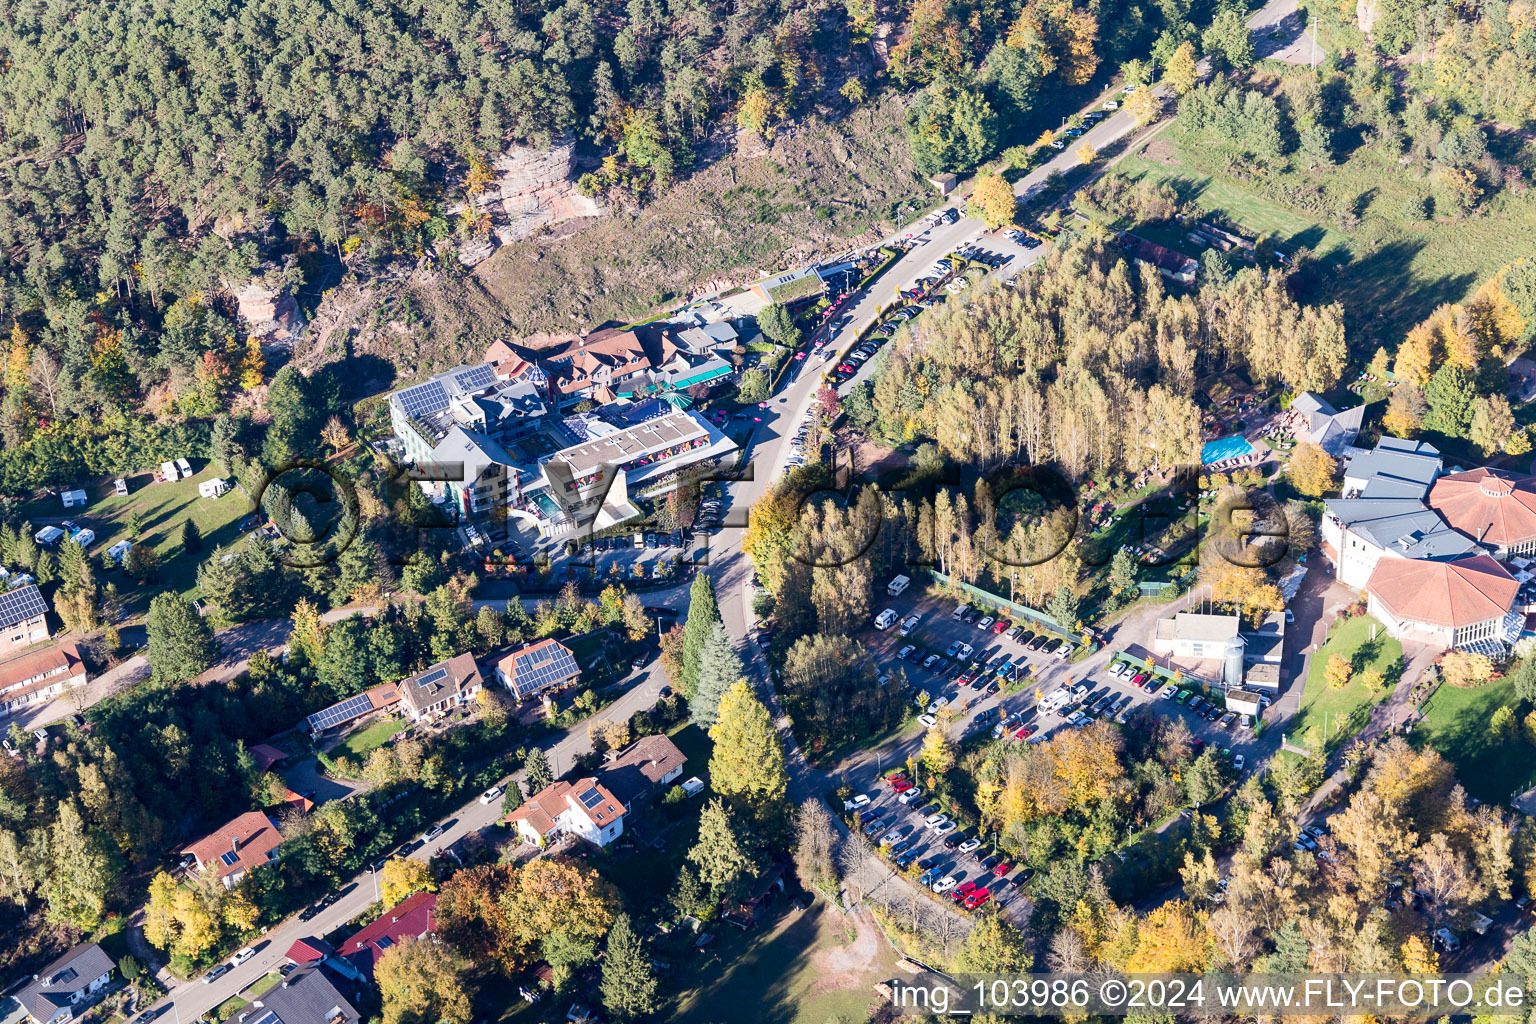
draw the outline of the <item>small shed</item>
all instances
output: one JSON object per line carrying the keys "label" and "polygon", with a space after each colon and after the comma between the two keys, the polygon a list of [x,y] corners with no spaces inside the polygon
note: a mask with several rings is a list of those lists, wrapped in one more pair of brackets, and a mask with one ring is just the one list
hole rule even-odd
{"label": "small shed", "polygon": [[214,478],[200,483],[198,487],[200,496],[207,498],[217,498],[228,492],[230,488],[226,480],[222,478]]}
{"label": "small shed", "polygon": [[59,527],[50,525],[38,530],[34,537],[37,543],[44,546],[51,546],[55,544],[65,536],[65,531]]}
{"label": "small shed", "polygon": [[86,492],[82,489],[65,490],[61,495],[64,509],[86,506],[87,498]]}
{"label": "small shed", "polygon": [[955,188],[958,182],[958,178],[956,174],[949,172],[942,172],[929,178],[929,183],[938,191],[941,196],[948,196]]}
{"label": "small shed", "polygon": [[127,480],[123,478],[119,478],[114,481],[114,490],[116,496],[128,496],[129,491]]}

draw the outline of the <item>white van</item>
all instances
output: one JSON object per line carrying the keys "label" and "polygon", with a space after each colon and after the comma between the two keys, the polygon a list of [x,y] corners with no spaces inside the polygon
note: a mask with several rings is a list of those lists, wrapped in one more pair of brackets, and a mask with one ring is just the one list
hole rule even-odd
{"label": "white van", "polygon": [[887,608],[880,612],[874,620],[874,625],[877,630],[886,630],[897,621],[897,614],[895,610]]}

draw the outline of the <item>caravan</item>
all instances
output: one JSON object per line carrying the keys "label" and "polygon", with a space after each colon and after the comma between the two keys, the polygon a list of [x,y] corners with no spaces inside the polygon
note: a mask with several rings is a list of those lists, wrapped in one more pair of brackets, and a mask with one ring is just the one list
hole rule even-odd
{"label": "caravan", "polygon": [[880,612],[874,621],[875,628],[882,631],[887,629],[897,621],[897,613],[892,609],[887,608]]}

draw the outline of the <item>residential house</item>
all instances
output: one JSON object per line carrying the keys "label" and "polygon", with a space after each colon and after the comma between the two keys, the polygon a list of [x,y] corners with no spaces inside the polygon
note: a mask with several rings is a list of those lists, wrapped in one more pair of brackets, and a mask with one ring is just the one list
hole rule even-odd
{"label": "residential house", "polygon": [[463,705],[474,699],[482,687],[482,679],[473,654],[467,652],[431,666],[425,670],[400,682],[401,706],[406,717],[414,722],[445,713],[454,707]]}
{"label": "residential house", "polygon": [[110,982],[116,964],[96,943],[81,944],[45,967],[15,997],[34,1024],[60,1024],[71,1020],[93,1002],[96,995]]}
{"label": "residential house", "polygon": [[0,664],[0,718],[13,714],[30,704],[46,702],[64,691],[66,687],[79,687],[87,682],[88,674],[80,652],[75,642],[69,641],[25,654]]}
{"label": "residential house", "polygon": [[619,801],[596,779],[588,777],[571,781],[558,781],[542,790],[504,818],[504,822],[514,825],[524,841],[541,846],[563,834],[573,834],[599,847],[607,846],[622,834],[624,810]]}
{"label": "residential house", "polygon": [[1194,283],[1198,266],[1195,260],[1183,254],[1130,233],[1121,233],[1120,244],[1133,262],[1154,268],[1164,277],[1187,286]]}
{"label": "residential house", "polygon": [[557,640],[550,638],[517,649],[499,659],[494,670],[497,681],[521,701],[555,691],[573,684],[580,679],[581,669],[570,649]]}
{"label": "residential house", "polygon": [[342,1024],[357,1024],[361,1016],[337,988],[320,963],[301,966],[229,1019],[227,1024]]}
{"label": "residential house", "polygon": [[435,932],[434,912],[438,897],[436,893],[418,891],[382,913],[379,918],[363,928],[343,943],[339,954],[354,970],[371,979],[377,963],[388,949],[404,941],[423,938]]}
{"label": "residential house", "polygon": [[185,855],[191,856],[198,871],[210,871],[228,888],[232,888],[251,870],[276,860],[282,838],[275,823],[264,813],[250,810],[181,851]]}
{"label": "residential house", "polygon": [[619,800],[627,814],[653,797],[681,776],[687,758],[666,735],[657,734],[640,738],[623,751],[612,756],[602,770],[601,783]]}
{"label": "residential house", "polygon": [[36,585],[28,583],[0,593],[0,653],[25,647],[47,639],[52,635],[47,622],[48,607]]}

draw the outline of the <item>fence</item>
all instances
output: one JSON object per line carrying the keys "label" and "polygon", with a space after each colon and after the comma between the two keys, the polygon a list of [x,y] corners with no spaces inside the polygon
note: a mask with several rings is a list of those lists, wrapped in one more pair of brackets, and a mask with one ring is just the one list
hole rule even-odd
{"label": "fence", "polygon": [[1054,632],[1067,639],[1076,639],[1077,635],[1068,627],[1064,627],[1050,615],[1028,606],[1006,599],[975,586],[953,578],[930,568],[927,573],[937,582],[944,586],[955,589],[981,603],[998,608],[1008,613],[1008,617]]}

